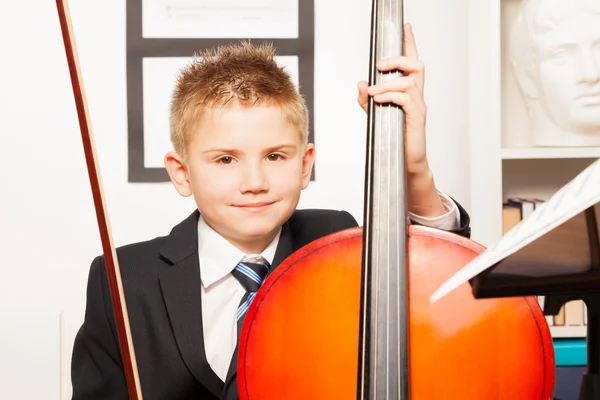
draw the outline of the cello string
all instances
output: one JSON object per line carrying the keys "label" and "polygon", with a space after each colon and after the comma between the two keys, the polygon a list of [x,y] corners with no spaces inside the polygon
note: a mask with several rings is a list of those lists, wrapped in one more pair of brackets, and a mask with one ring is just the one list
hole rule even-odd
{"label": "cello string", "polygon": [[[374,370],[371,366],[376,357],[372,357],[376,342],[377,326],[372,324],[373,307],[377,311],[377,303],[373,304],[373,297],[377,295],[377,290],[373,291],[373,280],[377,275],[377,271],[372,269],[376,266],[376,254],[373,254],[377,235],[377,228],[374,224],[376,208],[374,208],[376,175],[377,171],[375,167],[376,145],[375,121],[379,111],[373,99],[368,97],[368,106],[369,112],[368,117],[367,164],[367,172],[365,176],[366,186],[364,215],[365,219],[364,234],[364,248],[365,262],[363,266],[363,306],[361,341],[361,370],[359,375],[360,383],[360,399],[369,399],[373,390],[373,383],[376,377]],[[378,15],[379,0],[372,0],[371,18],[370,69],[369,82],[375,84],[377,70],[375,66],[377,53]]]}
{"label": "cello string", "polygon": [[[380,197],[377,194],[382,192],[380,186],[374,194],[377,200],[374,204],[377,214],[377,218],[373,218],[372,224],[377,224],[374,228],[374,243],[378,244],[375,248],[374,261],[373,265],[375,274],[375,309],[374,314],[378,320],[379,310],[379,272],[379,258],[380,228],[379,224],[381,219],[379,216],[381,209],[379,202]],[[377,383],[378,377],[377,373],[379,338],[379,324],[374,323],[374,348],[372,349],[374,365],[370,367],[374,370],[373,386],[370,390],[373,394],[374,399],[377,400]],[[374,142],[375,162],[381,163],[381,158],[380,154],[381,142],[380,140],[381,134],[380,122],[382,117],[382,109],[379,105],[375,104],[376,114],[376,125]],[[376,21],[377,37],[381,39],[381,27],[380,2],[378,1],[375,9],[376,15]],[[381,164],[374,170],[375,180],[374,184],[381,185],[381,180],[380,178]],[[376,63],[380,53],[380,40],[377,40],[373,62]],[[375,75],[375,85],[378,81],[379,72],[374,64]]]}
{"label": "cello string", "polygon": [[[399,128],[399,115],[396,115],[395,127],[398,128],[392,133],[396,135],[395,141],[396,145],[394,149],[396,163],[394,171],[395,175],[396,193],[396,208],[395,212],[396,222],[396,240],[400,239],[399,230],[400,223],[399,219],[401,202],[399,192],[399,181],[400,167],[398,158],[401,157],[398,147],[402,138],[398,138],[399,131],[402,132]],[[396,313],[396,322],[397,348],[396,367],[399,375],[400,373],[400,349],[402,345],[400,338],[401,326],[400,317],[400,305],[399,296],[401,292],[400,289],[400,275],[399,258],[396,247],[395,261],[396,267],[396,285],[397,283],[396,298],[397,306]],[[396,9],[396,14],[392,13],[393,23],[398,22],[397,14],[398,10]],[[395,76],[399,74],[396,71],[391,73]],[[394,4],[399,5],[397,0]],[[398,386],[401,381],[398,379]],[[391,142],[391,133],[390,134],[390,144]],[[396,37],[395,40],[399,40]],[[400,388],[394,388],[397,390]]]}
{"label": "cello string", "polygon": [[[388,175],[386,193],[388,219],[386,217],[387,228],[386,232],[390,232],[390,222],[389,213],[392,212],[390,201],[390,189],[391,177],[393,173],[391,169],[391,139],[392,131],[391,108],[391,102],[385,103],[385,105],[387,119],[386,156]],[[386,266],[387,277],[386,282],[387,286],[386,293],[386,338],[385,355],[389,354],[390,342],[390,290],[390,256],[389,233],[385,238]],[[389,380],[390,364],[390,356],[385,358],[386,368],[385,386],[386,394],[386,398],[389,398],[390,384]],[[390,23],[389,18],[387,14],[391,5],[388,0],[384,2],[382,25],[386,25]],[[386,42],[385,34],[382,38],[382,48],[388,47],[384,55],[386,57],[390,54],[389,47],[391,41]],[[382,73],[382,77],[387,76],[389,82],[389,77],[390,73]],[[390,31],[388,26],[387,32]]]}

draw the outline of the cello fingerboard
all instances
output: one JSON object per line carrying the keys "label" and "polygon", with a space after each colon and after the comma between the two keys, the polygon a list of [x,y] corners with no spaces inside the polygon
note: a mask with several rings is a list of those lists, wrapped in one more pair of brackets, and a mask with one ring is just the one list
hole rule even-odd
{"label": "cello fingerboard", "polygon": [[[363,271],[361,305],[361,321],[358,387],[358,399],[408,400],[408,338],[406,248],[407,212],[405,187],[406,181],[404,132],[404,114],[399,106],[391,103],[378,105],[370,98],[367,140],[367,154],[363,251]],[[396,71],[380,73],[373,64],[380,59],[403,54],[403,6],[401,0],[373,0],[371,49],[370,85],[398,78],[402,73]]]}

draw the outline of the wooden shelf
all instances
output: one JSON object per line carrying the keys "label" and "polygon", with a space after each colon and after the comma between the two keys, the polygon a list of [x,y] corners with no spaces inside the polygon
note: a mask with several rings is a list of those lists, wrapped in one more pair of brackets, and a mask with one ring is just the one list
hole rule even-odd
{"label": "wooden shelf", "polygon": [[577,158],[600,158],[600,147],[558,147],[554,148],[505,148],[501,149],[501,157],[503,160],[512,159],[554,159]]}
{"label": "wooden shelf", "polygon": [[[530,147],[533,141],[527,105],[517,82],[510,60],[510,26],[515,21],[520,1],[474,1],[468,2],[468,57],[467,62],[470,68],[468,91],[469,171],[469,213],[471,217],[472,239],[486,247],[494,246],[503,236],[504,221],[502,205],[507,197],[523,197],[547,199],[600,157],[600,147]],[[585,365],[587,326],[549,326],[555,344],[557,365]]]}
{"label": "wooden shelf", "polygon": [[553,338],[585,338],[587,333],[587,326],[550,326],[550,330]]}

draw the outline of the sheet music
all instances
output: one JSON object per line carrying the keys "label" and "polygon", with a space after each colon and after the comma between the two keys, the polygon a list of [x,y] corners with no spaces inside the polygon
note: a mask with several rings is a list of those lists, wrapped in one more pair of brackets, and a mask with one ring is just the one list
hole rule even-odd
{"label": "sheet music", "polygon": [[[478,256],[444,283],[432,296],[430,300],[435,302],[498,262],[514,254],[518,257],[522,254],[515,254],[526,246],[580,214],[586,209],[600,202],[600,160],[597,160],[533,212],[530,216],[522,221],[507,233],[496,245],[492,246]],[[518,275],[530,274],[532,272],[519,269],[519,263],[515,263],[513,268],[508,271],[506,269],[502,272]],[[540,258],[545,257],[552,263],[552,254],[542,254],[535,255]],[[580,270],[586,266],[579,265]]]}
{"label": "sheet music", "polygon": [[143,0],[143,37],[148,38],[298,38],[298,0]]}
{"label": "sheet music", "polygon": [[[173,148],[170,141],[169,114],[169,106],[178,70],[191,61],[191,57],[154,57],[143,59],[143,108],[144,156],[144,167],[149,168],[164,168],[164,155]],[[299,68],[297,56],[276,56],[277,63],[286,68],[297,88],[299,88]]]}
{"label": "sheet music", "polygon": [[[588,229],[585,212],[581,212],[572,218],[506,257],[491,273],[490,278],[499,275],[508,275],[532,278],[538,278],[587,272],[591,269],[591,260]],[[596,214],[599,208],[596,204],[594,210]]]}

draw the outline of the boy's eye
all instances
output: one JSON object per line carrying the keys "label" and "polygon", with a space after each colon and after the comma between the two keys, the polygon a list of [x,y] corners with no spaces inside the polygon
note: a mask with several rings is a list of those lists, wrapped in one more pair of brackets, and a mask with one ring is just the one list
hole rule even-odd
{"label": "boy's eye", "polygon": [[233,160],[233,158],[229,156],[227,156],[220,158],[218,161],[223,164],[230,164]]}
{"label": "boy's eye", "polygon": [[267,158],[268,158],[269,161],[277,161],[281,159],[283,155],[274,153],[273,154],[269,154]]}

